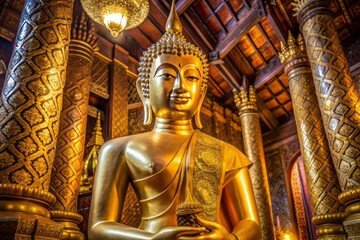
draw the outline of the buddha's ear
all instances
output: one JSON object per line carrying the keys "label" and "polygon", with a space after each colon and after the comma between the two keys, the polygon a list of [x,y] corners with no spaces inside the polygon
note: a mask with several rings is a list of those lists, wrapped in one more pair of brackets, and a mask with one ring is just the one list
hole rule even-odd
{"label": "buddha's ear", "polygon": [[152,111],[150,102],[149,98],[145,98],[143,94],[143,92],[141,84],[141,80],[138,78],[136,82],[136,86],[138,94],[143,104],[144,114],[144,120],[143,125],[150,125],[152,122]]}
{"label": "buddha's ear", "polygon": [[198,107],[195,113],[195,125],[200,129],[202,128],[201,117],[201,108],[206,95],[207,89],[207,85],[205,85],[202,89],[201,95],[202,93],[201,97]]}

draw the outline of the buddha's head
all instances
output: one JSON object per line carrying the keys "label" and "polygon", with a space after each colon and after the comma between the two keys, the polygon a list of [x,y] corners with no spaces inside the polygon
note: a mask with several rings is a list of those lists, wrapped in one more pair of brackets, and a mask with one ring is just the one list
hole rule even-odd
{"label": "buddha's head", "polygon": [[145,115],[144,120],[145,125],[151,124],[153,111],[157,118],[179,120],[190,120],[194,115],[196,125],[201,129],[200,114],[200,109],[206,93],[207,88],[208,66],[206,57],[199,48],[188,42],[186,40],[182,33],[182,25],[176,13],[174,2],[166,24],[166,32],[159,41],[154,44],[145,51],[140,59],[139,66],[139,77],[137,81],[137,89],[144,106]]}

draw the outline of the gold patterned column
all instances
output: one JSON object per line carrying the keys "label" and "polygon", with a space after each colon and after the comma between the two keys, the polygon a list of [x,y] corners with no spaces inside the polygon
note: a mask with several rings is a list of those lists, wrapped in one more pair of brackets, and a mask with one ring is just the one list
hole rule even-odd
{"label": "gold patterned column", "polygon": [[304,42],[300,33],[296,41],[289,31],[288,44],[281,43],[282,48],[279,55],[281,62],[285,64],[285,72],[288,76],[289,86],[293,107],[297,130],[299,138],[301,153],[303,158],[307,179],[307,183],[310,195],[312,210],[314,216],[313,221],[317,226],[317,232],[319,239],[346,239],[346,235],[341,222],[345,219],[344,207],[337,198],[341,190],[331,156],[323,124],[321,120],[321,115],[316,96],[311,69],[307,55],[306,55]]}
{"label": "gold patterned column", "polygon": [[248,92],[242,87],[240,89],[240,94],[234,89],[235,104],[239,110],[239,114],[241,121],[241,125],[243,140],[245,155],[254,163],[250,169],[250,174],[260,218],[262,233],[262,239],[267,240],[275,239],[274,228],[274,222],[272,212],[270,192],[269,184],[267,175],[265,158],[263,144],[258,112],[256,102],[256,97],[254,88],[251,85]]}
{"label": "gold patterned column", "polygon": [[305,40],[306,48],[312,70],[317,96],[327,137],[329,144],[332,157],[343,193],[338,197],[346,206],[345,212],[347,217],[344,222],[344,226],[349,238],[360,238],[360,107],[359,94],[356,89],[354,81],[351,79],[348,64],[333,22],[332,13],[329,6],[331,1],[313,0],[297,0],[296,10],[298,10],[298,19],[300,24],[300,28]]}
{"label": "gold patterned column", "polygon": [[60,125],[55,158],[51,177],[50,190],[56,197],[56,202],[52,206],[51,215],[52,219],[64,225],[64,229],[62,239],[84,239],[83,235],[80,231],[77,225],[82,221],[82,216],[77,213],[77,199],[80,188],[80,182],[83,158],[85,147],[85,141],[89,94],[90,90],[91,70],[93,60],[94,52],[97,48],[94,24],[86,18],[83,12],[81,18],[76,21],[72,31],[72,37],[69,48],[69,56],[63,98],[63,107],[60,118]]}
{"label": "gold patterned column", "polygon": [[73,6],[73,0],[26,0],[20,22],[14,49],[1,98],[0,111],[0,212],[0,239],[16,239],[20,238],[33,239],[49,239],[60,238],[63,226],[50,220],[50,215],[47,207],[55,201],[54,196],[48,192],[55,151],[54,152],[62,103],[63,88],[65,81]]}

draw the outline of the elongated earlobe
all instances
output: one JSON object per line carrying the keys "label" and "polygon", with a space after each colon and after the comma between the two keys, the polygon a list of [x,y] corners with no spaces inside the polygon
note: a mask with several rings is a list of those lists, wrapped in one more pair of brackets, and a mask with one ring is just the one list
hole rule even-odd
{"label": "elongated earlobe", "polygon": [[152,112],[151,105],[149,99],[145,99],[145,101],[143,101],[144,115],[144,120],[143,125],[148,126],[146,125],[150,125],[152,122]]}
{"label": "elongated earlobe", "polygon": [[196,127],[200,129],[202,128],[201,117],[201,108],[206,95],[207,87],[208,86],[205,86],[202,91],[202,96],[200,100],[199,105],[195,113],[195,123]]}
{"label": "elongated earlobe", "polygon": [[136,82],[136,86],[138,94],[143,104],[144,114],[144,120],[143,125],[150,125],[152,122],[152,110],[151,106],[150,101],[149,99],[144,97],[140,79],[139,78]]}

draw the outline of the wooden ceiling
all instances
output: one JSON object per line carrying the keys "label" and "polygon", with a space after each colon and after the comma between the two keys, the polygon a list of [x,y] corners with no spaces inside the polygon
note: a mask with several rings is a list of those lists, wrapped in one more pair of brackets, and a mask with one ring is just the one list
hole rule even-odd
{"label": "wooden ceiling", "polygon": [[[177,11],[183,24],[185,37],[203,50],[210,59],[209,95],[222,105],[236,110],[233,101],[232,89],[240,87],[244,79],[254,85],[257,92],[263,125],[265,131],[275,129],[278,125],[287,121],[292,115],[292,107],[287,78],[283,72],[283,67],[278,58],[277,53],[280,49],[280,41],[286,40],[289,29],[293,34],[298,35],[298,24],[291,5],[292,0],[176,0]],[[104,27],[98,25],[98,34],[109,41],[119,45],[128,52],[134,58],[138,60],[142,53],[162,36],[165,24],[170,8],[171,0],[149,0],[150,6],[149,15],[141,25],[123,33],[114,39]],[[360,17],[360,0],[331,0],[331,8],[334,13],[336,26],[342,40],[351,36],[359,29]],[[0,4],[0,37],[13,41],[16,34],[16,30],[24,0],[3,0]],[[80,4],[76,2],[75,14],[79,14],[81,10]]]}

